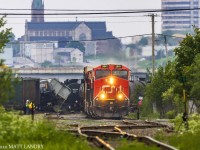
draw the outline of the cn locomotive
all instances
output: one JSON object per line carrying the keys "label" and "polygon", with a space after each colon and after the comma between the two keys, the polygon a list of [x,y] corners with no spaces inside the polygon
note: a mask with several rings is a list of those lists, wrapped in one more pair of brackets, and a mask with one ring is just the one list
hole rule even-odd
{"label": "cn locomotive", "polygon": [[130,73],[130,69],[122,65],[119,65],[109,64],[107,65],[102,65],[92,68],[88,67],[84,67],[84,73],[83,102],[84,112],[88,115],[86,116],[97,118],[120,118],[128,114],[129,107],[130,103],[130,90],[129,83]]}

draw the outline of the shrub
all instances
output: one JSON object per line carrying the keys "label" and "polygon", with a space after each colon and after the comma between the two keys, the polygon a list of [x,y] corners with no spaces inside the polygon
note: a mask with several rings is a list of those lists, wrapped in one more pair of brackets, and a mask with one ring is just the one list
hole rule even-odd
{"label": "shrub", "polygon": [[168,111],[166,114],[166,117],[169,119],[174,119],[175,117],[175,111],[174,110],[170,110],[172,111]]}
{"label": "shrub", "polygon": [[[4,109],[0,107],[0,141],[1,145],[8,146],[20,146],[21,145],[26,147],[31,145],[32,146],[36,145],[37,146],[43,147],[41,148],[47,150],[64,149],[83,150],[87,149],[88,150],[92,149],[88,144],[85,138],[79,138],[64,131],[60,131],[56,130],[54,124],[48,123],[50,122],[40,121],[35,121],[33,122],[25,117],[20,116],[15,114],[11,112],[5,112],[5,110]],[[20,149],[19,147],[17,148]]]}

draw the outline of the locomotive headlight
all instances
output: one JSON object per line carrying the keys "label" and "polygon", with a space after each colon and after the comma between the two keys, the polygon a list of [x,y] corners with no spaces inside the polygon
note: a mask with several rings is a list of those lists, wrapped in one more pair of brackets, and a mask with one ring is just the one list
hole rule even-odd
{"label": "locomotive headlight", "polygon": [[103,93],[101,93],[99,98],[102,100],[104,100],[106,97],[107,96]]}
{"label": "locomotive headlight", "polygon": [[114,84],[114,78],[112,77],[109,78],[109,83],[112,84]]}
{"label": "locomotive headlight", "polygon": [[121,93],[120,92],[117,96],[118,101],[119,100],[123,100],[124,98],[123,94]]}

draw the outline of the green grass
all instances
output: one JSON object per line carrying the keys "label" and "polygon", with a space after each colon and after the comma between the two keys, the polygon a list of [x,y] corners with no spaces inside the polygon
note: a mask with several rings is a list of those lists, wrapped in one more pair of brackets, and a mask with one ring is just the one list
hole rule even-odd
{"label": "green grass", "polygon": [[132,142],[125,140],[121,140],[120,143],[121,141],[120,146],[115,150],[160,150],[160,149],[154,146],[150,146],[140,142],[134,141],[130,141]]}
{"label": "green grass", "polygon": [[[15,150],[22,149],[20,146],[26,147],[30,146],[34,146],[34,145],[42,147],[43,150],[58,150],[56,149],[63,150],[90,150],[94,149],[93,147],[89,146],[85,138],[76,137],[76,136],[66,132],[56,130],[54,125],[49,123],[49,122],[40,121],[36,121],[32,122],[31,120],[26,117],[22,117],[13,113],[14,112],[5,112],[1,107],[0,110],[0,146],[2,146],[7,147],[4,149],[12,149],[11,146],[16,146]],[[33,149],[35,148],[31,148],[29,149]]]}
{"label": "green grass", "polygon": [[180,150],[199,150],[200,148],[199,148],[200,130],[200,116],[199,114],[195,114],[190,116],[188,121],[189,125],[189,129],[187,130],[182,122],[182,118],[181,117],[182,115],[177,116],[173,121],[175,124],[175,129],[177,132],[171,135],[167,135],[163,133],[158,134],[156,137],[157,140],[162,141],[175,147],[179,149]]}

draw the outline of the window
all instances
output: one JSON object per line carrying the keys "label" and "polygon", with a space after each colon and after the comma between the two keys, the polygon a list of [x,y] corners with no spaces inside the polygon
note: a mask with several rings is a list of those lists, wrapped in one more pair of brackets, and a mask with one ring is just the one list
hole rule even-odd
{"label": "window", "polygon": [[110,75],[110,70],[96,70],[96,79],[102,78],[106,77]]}
{"label": "window", "polygon": [[41,30],[40,32],[40,36],[43,36],[43,32]]}
{"label": "window", "polygon": [[53,32],[51,30],[49,33],[49,36],[52,36],[53,34]]}
{"label": "window", "polygon": [[113,70],[112,73],[113,76],[116,76],[124,79],[128,79],[128,71],[124,70]]}
{"label": "window", "polygon": [[56,32],[54,30],[53,35],[54,36],[56,36]]}
{"label": "window", "polygon": [[39,32],[37,30],[35,33],[35,36],[38,36],[39,34]]}
{"label": "window", "polygon": [[81,33],[79,37],[79,40],[86,40],[86,35],[83,33]]}
{"label": "window", "polygon": [[65,36],[65,32],[60,33],[63,35],[61,36]]}
{"label": "window", "polygon": [[66,31],[66,36],[69,36],[69,31]]}

